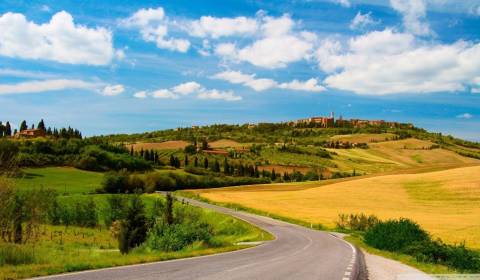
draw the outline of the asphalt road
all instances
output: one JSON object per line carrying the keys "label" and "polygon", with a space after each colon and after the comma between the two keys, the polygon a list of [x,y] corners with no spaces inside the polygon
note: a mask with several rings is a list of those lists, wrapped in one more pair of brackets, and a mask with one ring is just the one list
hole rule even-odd
{"label": "asphalt road", "polygon": [[309,229],[265,217],[237,211],[192,200],[185,199],[191,204],[211,209],[237,217],[255,225],[273,234],[276,239],[251,248],[227,253],[184,259],[88,271],[44,277],[41,279],[69,279],[73,280],[114,279],[206,279],[210,280],[219,279],[225,280],[232,279],[260,279],[264,280],[273,279],[320,279],[331,280],[364,279],[364,271],[361,253],[348,243],[328,233]]}

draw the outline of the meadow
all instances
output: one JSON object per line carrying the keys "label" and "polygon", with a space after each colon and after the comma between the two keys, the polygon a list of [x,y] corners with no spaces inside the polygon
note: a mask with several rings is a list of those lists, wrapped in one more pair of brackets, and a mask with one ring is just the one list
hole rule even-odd
{"label": "meadow", "polygon": [[101,186],[101,184],[103,177],[103,173],[82,170],[71,167],[46,167],[42,168],[30,168],[22,169],[22,172],[18,178],[16,178],[16,186],[21,189],[26,190],[30,190],[36,188],[47,188],[56,190],[60,194],[84,194],[91,193]]}
{"label": "meadow", "polygon": [[[203,209],[201,218],[212,226],[213,232],[212,238],[208,244],[201,242],[196,242],[178,251],[170,251],[154,250],[145,245],[136,248],[128,254],[121,254],[118,248],[118,243],[111,231],[103,223],[105,213],[102,209],[106,206],[107,195],[72,195],[60,197],[60,201],[72,205],[77,201],[93,198],[98,209],[98,217],[102,224],[94,228],[67,226],[41,225],[41,232],[38,240],[34,243],[30,241],[23,245],[8,244],[0,241],[0,279],[14,279],[91,269],[166,260],[204,255],[241,249],[248,246],[235,244],[242,242],[258,241],[272,239],[271,235],[245,222],[223,214]],[[159,195],[143,195],[142,199],[146,205],[148,213],[151,209],[154,201]],[[176,202],[177,207],[193,207]]]}
{"label": "meadow", "polygon": [[319,223],[333,230],[339,214],[363,213],[375,215],[382,219],[406,217],[417,222],[432,234],[434,238],[440,238],[449,244],[464,242],[467,247],[480,249],[480,183],[478,175],[480,171],[480,166],[472,166],[425,173],[375,176],[364,178],[352,178],[339,180],[332,182],[315,182],[278,184],[216,189],[197,190],[191,191],[210,200],[223,203],[234,203],[273,214],[315,224]]}

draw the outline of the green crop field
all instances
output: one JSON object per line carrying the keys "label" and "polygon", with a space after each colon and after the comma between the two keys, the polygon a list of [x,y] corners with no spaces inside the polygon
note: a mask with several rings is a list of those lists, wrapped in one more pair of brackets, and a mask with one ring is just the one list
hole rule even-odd
{"label": "green crop field", "polygon": [[98,188],[101,186],[101,182],[103,177],[102,173],[81,170],[69,167],[47,167],[45,168],[27,168],[22,170],[22,175],[16,179],[16,184],[18,188],[26,190],[36,188],[47,188],[56,190],[59,194],[82,194],[94,192]]}

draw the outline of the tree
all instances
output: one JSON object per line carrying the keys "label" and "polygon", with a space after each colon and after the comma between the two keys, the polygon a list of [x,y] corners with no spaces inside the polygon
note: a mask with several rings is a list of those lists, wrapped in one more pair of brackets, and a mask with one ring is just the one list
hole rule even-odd
{"label": "tree", "polygon": [[25,120],[24,119],[21,123],[19,128],[20,132],[25,130],[29,128],[28,127],[27,124]]}
{"label": "tree", "polygon": [[12,131],[11,126],[9,122],[10,121],[7,121],[5,127],[5,135],[8,136],[12,136]]}
{"label": "tree", "polygon": [[145,212],[145,206],[142,201],[139,194],[133,196],[128,207],[126,212],[125,219],[121,222],[120,226],[120,230],[118,238],[119,244],[119,249],[122,254],[128,254],[130,250],[138,246],[144,242],[146,238],[148,229],[147,222],[147,218]]}
{"label": "tree", "polygon": [[276,180],[276,176],[275,169],[272,169],[271,174],[271,180],[274,181]]}
{"label": "tree", "polygon": [[198,167],[198,159],[196,156],[194,159],[194,167]]}
{"label": "tree", "polygon": [[208,159],[206,156],[204,159],[204,168],[207,169],[208,169],[209,164]]}
{"label": "tree", "polygon": [[43,119],[40,119],[42,120],[38,123],[37,128],[38,129],[46,132],[46,127]]}
{"label": "tree", "polygon": [[176,163],[175,164],[175,159],[173,155],[170,155],[170,166],[175,167]]}
{"label": "tree", "polygon": [[188,156],[189,155],[185,154],[184,162],[184,166],[187,167],[189,165],[189,161]]}
{"label": "tree", "polygon": [[167,193],[166,198],[166,203],[164,215],[165,222],[169,225],[173,224],[174,220],[173,213],[173,206],[174,200],[173,196],[169,193]]}
{"label": "tree", "polygon": [[223,169],[225,175],[229,175],[230,170],[228,160],[225,156],[224,160]]}
{"label": "tree", "polygon": [[204,138],[202,140],[202,150],[207,150],[209,149],[209,145],[207,140],[208,139]]}
{"label": "tree", "polygon": [[220,165],[217,159],[216,159],[214,164],[213,171],[216,172],[220,172]]}

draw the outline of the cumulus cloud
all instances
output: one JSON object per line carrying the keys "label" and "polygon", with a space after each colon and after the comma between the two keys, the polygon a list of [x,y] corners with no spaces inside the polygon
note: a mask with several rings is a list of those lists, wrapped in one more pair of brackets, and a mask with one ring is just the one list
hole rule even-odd
{"label": "cumulus cloud", "polygon": [[133,94],[135,95],[132,95],[136,98],[143,99],[147,98],[147,92],[145,91],[139,91]]}
{"label": "cumulus cloud", "polygon": [[473,115],[469,113],[465,113],[458,115],[455,117],[462,119],[469,119],[473,118]]}
{"label": "cumulus cloud", "polygon": [[369,26],[375,25],[379,23],[373,19],[370,12],[363,14],[359,11],[356,15],[352,21],[350,25],[350,29],[354,30],[359,29],[361,30],[366,28]]}
{"label": "cumulus cloud", "polygon": [[301,91],[319,92],[327,90],[323,87],[324,86],[318,85],[318,80],[314,78],[310,78],[312,79],[305,81],[294,80],[290,82],[286,83],[282,83],[277,86],[282,89],[287,89]]}
{"label": "cumulus cloud", "polygon": [[402,14],[403,18],[403,23],[405,27],[406,31],[416,35],[431,35],[433,31],[431,31],[428,23],[424,22],[424,19],[426,15],[426,5],[425,0],[390,0],[390,3],[393,9]]}
{"label": "cumulus cloud", "polygon": [[191,81],[192,82],[188,82],[180,84],[172,88],[172,91],[175,93],[183,95],[187,95],[198,91],[203,87],[201,85],[195,82]]}
{"label": "cumulus cloud", "polygon": [[279,83],[275,80],[263,78],[256,78],[256,75],[252,74],[245,74],[239,71],[226,71],[215,74],[212,78],[227,81],[234,84],[240,84],[251,88],[256,91],[263,91],[275,88],[283,89],[287,89],[301,91],[319,92],[325,90],[324,86],[318,85],[318,80],[313,78],[306,81],[302,81],[294,80],[290,82],[286,83]]}
{"label": "cumulus cloud", "polygon": [[295,31],[296,24],[289,15],[284,15],[280,17],[272,17],[266,16],[261,18],[261,24],[259,30],[259,34],[260,38],[249,45],[237,48],[234,43],[223,43],[217,46],[215,50],[216,54],[235,61],[245,61],[257,66],[270,69],[280,68],[284,68],[290,63],[306,59],[310,54],[313,49],[313,42],[317,39],[315,34],[305,31]]}
{"label": "cumulus cloud", "polygon": [[145,98],[148,96],[152,96],[153,98],[166,99],[179,99],[180,97],[192,94],[196,94],[197,98],[202,99],[212,99],[230,101],[238,101],[243,98],[240,96],[236,96],[233,91],[222,91],[215,89],[208,89],[204,87],[198,83],[192,81],[177,85],[168,89],[159,89],[150,93],[143,91],[136,93],[134,96],[138,98]]}
{"label": "cumulus cloud", "polygon": [[28,59],[41,59],[71,64],[106,65],[111,62],[114,57],[115,53],[112,42],[112,35],[109,30],[101,27],[91,28],[81,25],[75,24],[72,16],[65,11],[61,11],[52,16],[49,22],[40,24],[27,20],[23,14],[9,12],[0,16],[0,55],[17,58]]}
{"label": "cumulus cloud", "polygon": [[350,39],[346,46],[333,40],[326,40],[317,52],[317,58],[321,69],[329,74],[323,82],[329,87],[344,90],[352,91],[359,94],[380,95],[402,93],[421,93],[462,91],[473,84],[476,78],[480,76],[480,44],[476,44],[462,41],[451,44],[441,44],[427,43],[417,40],[413,35],[406,33],[398,33],[386,28],[384,31],[376,31]]}
{"label": "cumulus cloud", "polygon": [[141,9],[128,18],[124,19],[120,22],[121,26],[129,28],[138,28],[144,41],[149,42],[155,42],[158,48],[181,52],[184,53],[188,51],[190,47],[190,43],[187,39],[169,38],[168,35],[168,21],[165,15],[165,13],[162,7],[155,8]]}
{"label": "cumulus cloud", "polygon": [[106,85],[102,91],[102,95],[109,96],[115,96],[120,94],[124,92],[125,90],[124,86],[120,84],[116,84],[118,85]]}
{"label": "cumulus cloud", "polygon": [[153,92],[152,93],[152,97],[160,99],[178,99],[179,97],[178,95],[167,89],[159,89],[161,90],[157,90]]}
{"label": "cumulus cloud", "polygon": [[204,38],[205,37],[218,38],[226,36],[253,34],[257,31],[257,21],[254,19],[241,16],[233,18],[220,18],[209,16],[202,16],[200,19],[189,22],[185,27],[187,31],[191,36],[200,37]]}
{"label": "cumulus cloud", "polygon": [[238,101],[242,100],[242,96],[237,96],[232,92],[234,91],[220,91],[216,89],[211,89],[213,90],[206,90],[199,93],[198,96],[199,99],[212,99],[217,100],[234,101]]}
{"label": "cumulus cloud", "polygon": [[93,83],[80,80],[60,79],[51,79],[53,80],[31,81],[24,82],[13,84],[0,84],[0,95],[21,94],[38,93],[64,90],[79,89],[96,91],[99,87],[99,83]]}

